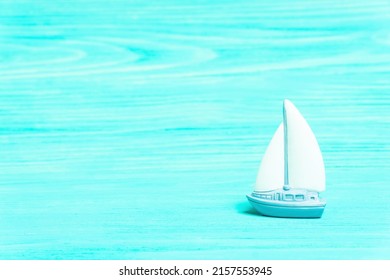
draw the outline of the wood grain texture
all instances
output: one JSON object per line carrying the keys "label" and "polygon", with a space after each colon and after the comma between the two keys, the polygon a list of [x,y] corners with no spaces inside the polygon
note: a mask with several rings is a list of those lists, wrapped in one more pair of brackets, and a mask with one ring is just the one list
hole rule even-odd
{"label": "wood grain texture", "polygon": [[[2,0],[0,4],[0,259],[390,259],[390,167],[389,162],[390,80],[390,5],[388,1],[263,1],[113,1],[18,1]],[[269,218],[256,215],[244,196],[251,191],[261,158],[282,117],[281,107],[284,97],[292,100],[309,122],[318,139],[325,161],[327,180],[327,205],[323,218],[314,220]]]}

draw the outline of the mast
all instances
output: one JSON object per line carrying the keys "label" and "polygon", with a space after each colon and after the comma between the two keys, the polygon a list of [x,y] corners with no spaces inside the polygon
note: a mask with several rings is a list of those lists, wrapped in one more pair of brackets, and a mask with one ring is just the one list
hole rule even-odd
{"label": "mast", "polygon": [[284,100],[283,105],[283,118],[284,138],[284,184],[283,189],[285,190],[289,190],[290,188],[289,184],[288,165],[288,132],[287,125],[288,127],[287,119],[286,106],[285,108],[286,102],[288,100]]}

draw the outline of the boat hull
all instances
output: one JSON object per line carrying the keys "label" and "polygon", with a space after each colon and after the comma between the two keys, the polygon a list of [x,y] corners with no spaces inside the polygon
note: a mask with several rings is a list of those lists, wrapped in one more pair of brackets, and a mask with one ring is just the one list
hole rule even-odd
{"label": "boat hull", "polygon": [[252,206],[256,209],[256,211],[265,216],[279,217],[292,218],[320,218],[324,212],[325,204],[321,202],[317,203],[304,203],[304,202],[284,204],[282,203],[258,198],[251,195],[247,195],[247,197]]}

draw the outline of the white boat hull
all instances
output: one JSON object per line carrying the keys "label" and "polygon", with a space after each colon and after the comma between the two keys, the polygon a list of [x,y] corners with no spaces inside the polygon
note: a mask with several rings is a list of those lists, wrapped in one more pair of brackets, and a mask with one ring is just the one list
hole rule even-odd
{"label": "white boat hull", "polygon": [[247,197],[252,206],[261,214],[267,216],[277,217],[294,218],[320,218],[322,215],[326,204],[323,201],[311,202],[304,201],[300,202],[288,202],[290,203],[259,198],[254,196],[252,195],[247,195]]}

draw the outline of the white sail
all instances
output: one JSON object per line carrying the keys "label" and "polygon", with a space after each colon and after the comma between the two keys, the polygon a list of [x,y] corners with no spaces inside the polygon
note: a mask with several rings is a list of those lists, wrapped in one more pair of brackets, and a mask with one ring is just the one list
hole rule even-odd
{"label": "white sail", "polygon": [[[290,101],[284,100],[284,122],[279,126],[272,139],[267,149],[260,166],[255,186],[255,191],[268,191],[281,188],[287,184],[292,188],[303,188],[320,192],[325,190],[325,174],[324,165],[321,152],[316,139],[311,129],[304,118]],[[287,169],[285,175],[285,159],[287,159]],[[286,131],[287,136],[284,140],[284,130]],[[286,141],[286,152],[283,148]]]}
{"label": "white sail", "polygon": [[268,191],[277,189],[283,187],[284,179],[284,152],[283,147],[284,143],[283,122],[278,128],[269,144],[267,149],[263,157],[259,170],[255,186],[255,191]]}
{"label": "white sail", "polygon": [[320,192],[325,190],[325,170],[322,155],[316,139],[310,127],[304,118],[293,104],[288,100],[284,100],[284,108],[287,131],[288,147],[288,183],[291,188],[303,188]]}

